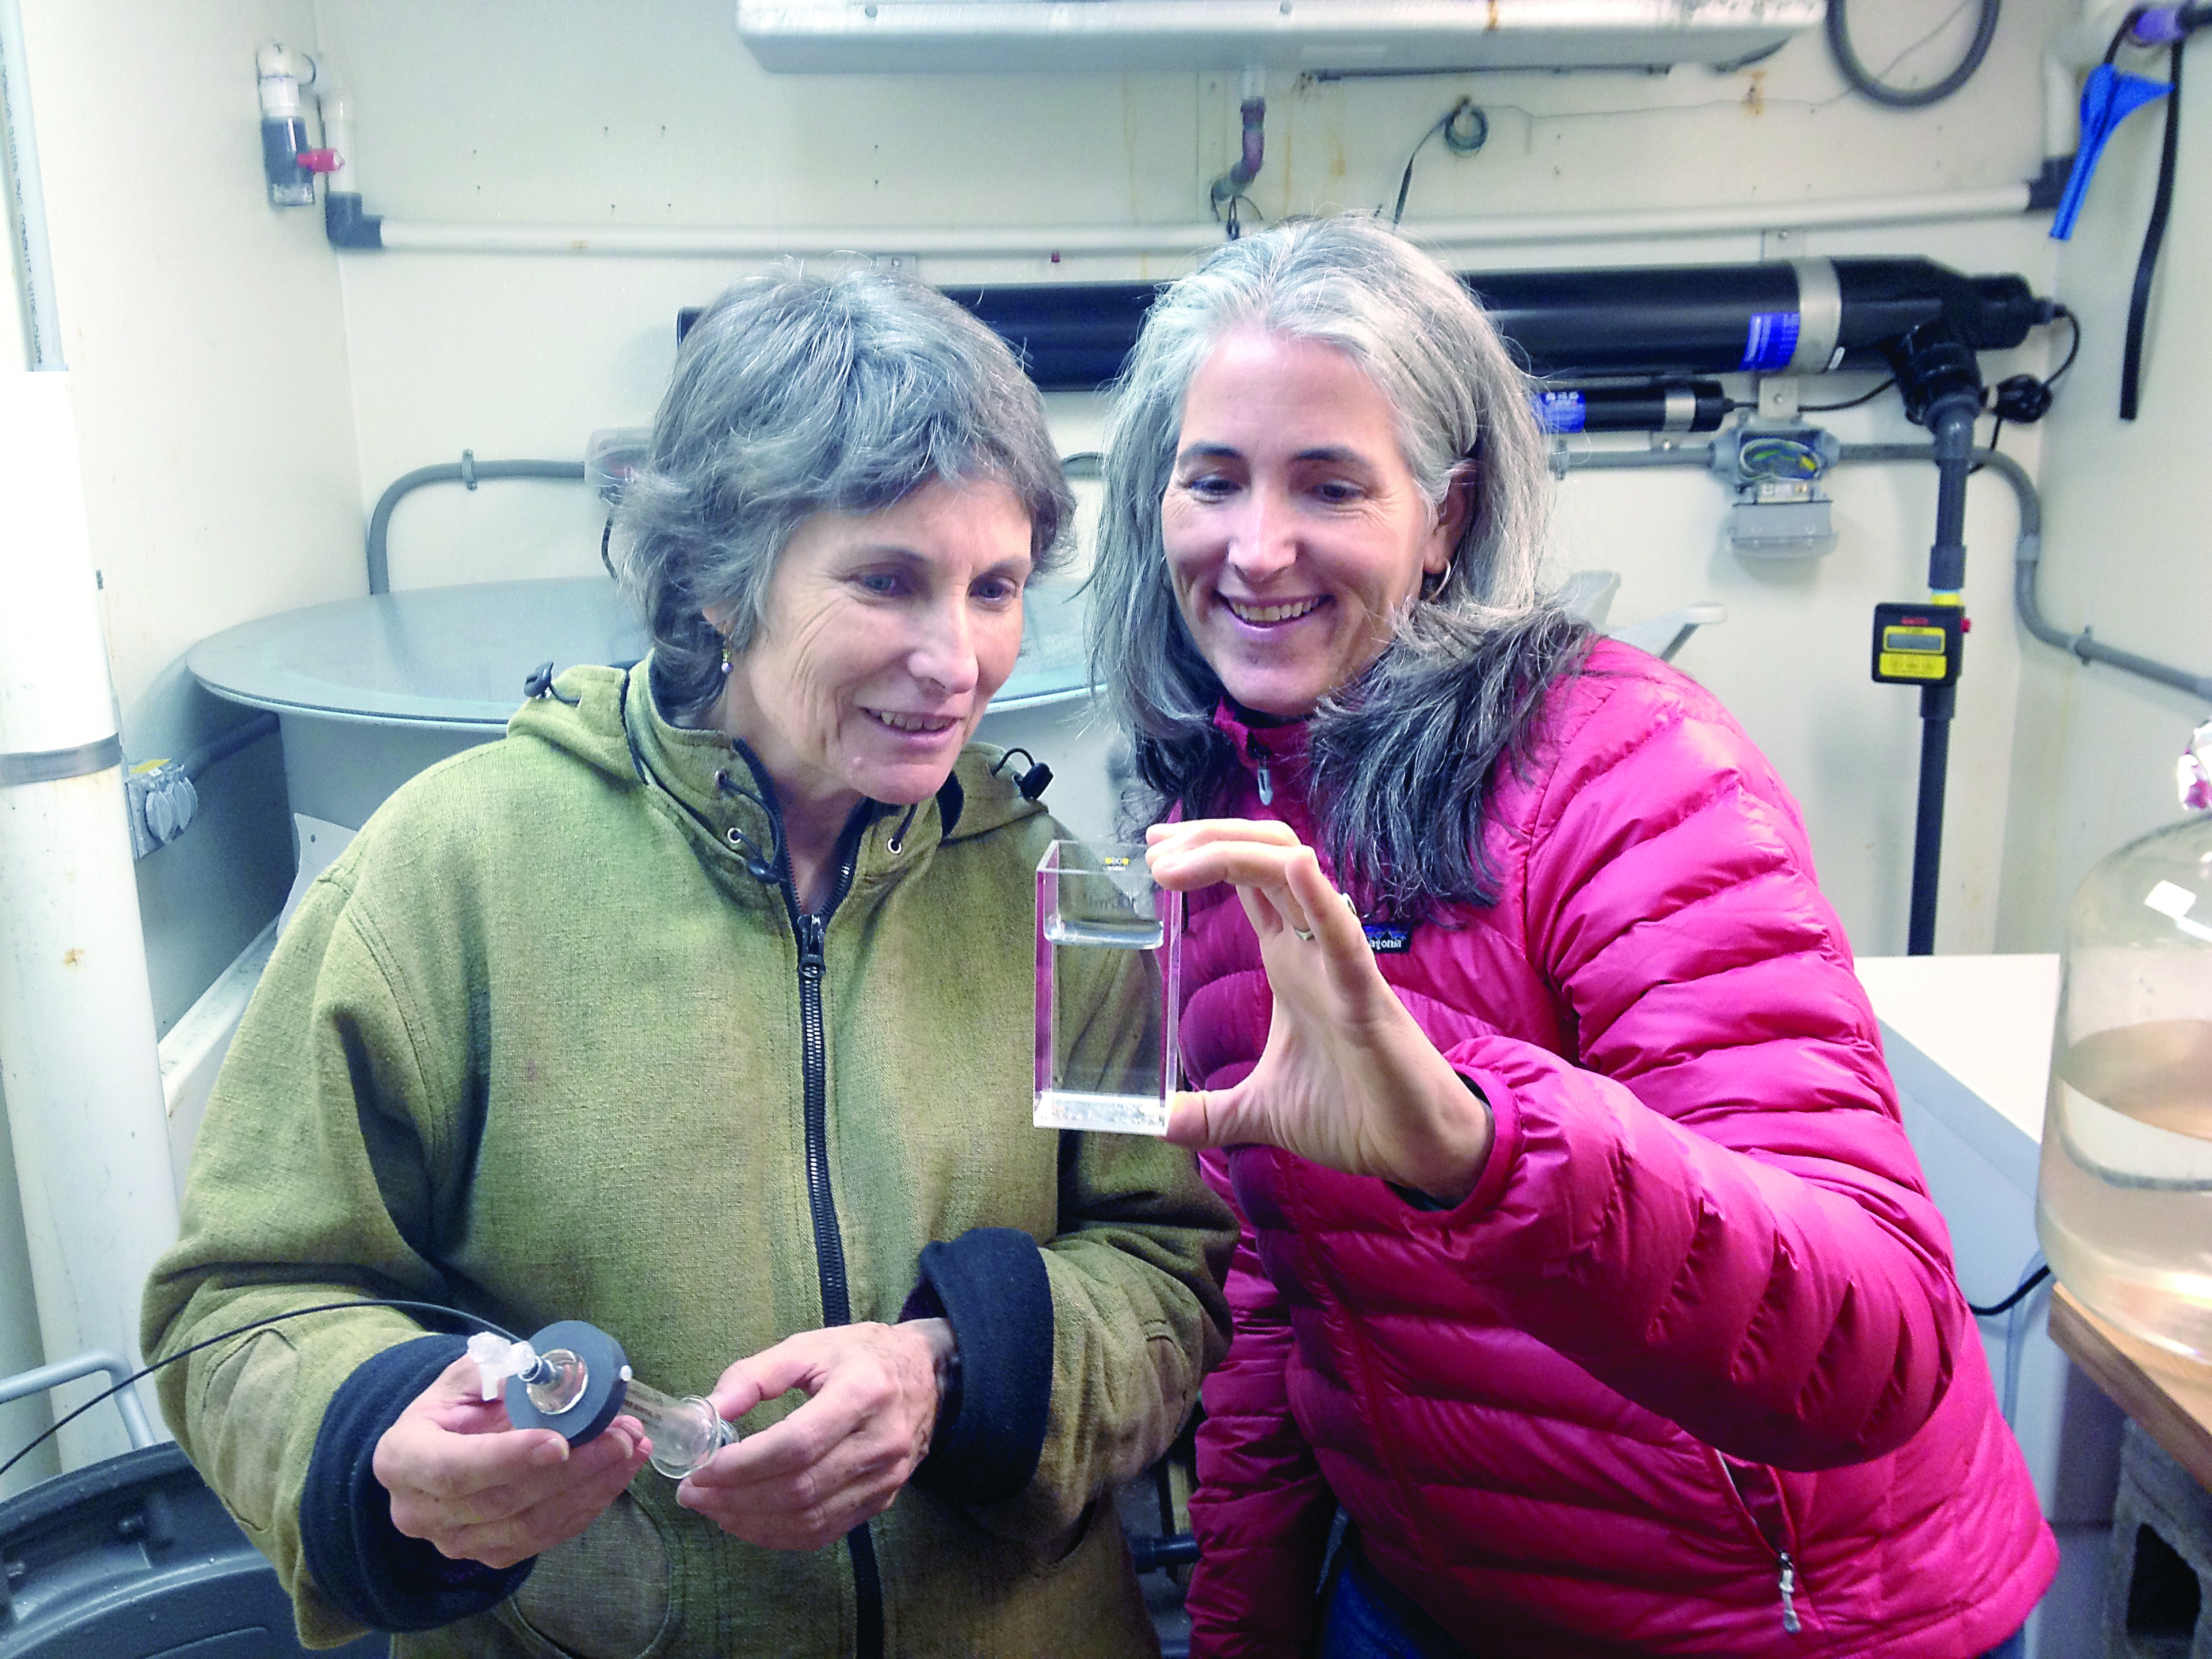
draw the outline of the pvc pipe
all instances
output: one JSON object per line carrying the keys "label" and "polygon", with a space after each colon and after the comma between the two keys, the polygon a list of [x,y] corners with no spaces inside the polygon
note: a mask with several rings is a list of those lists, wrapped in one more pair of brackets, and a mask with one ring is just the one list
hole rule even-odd
{"label": "pvc pipe", "polygon": [[[447,224],[386,218],[381,222],[383,247],[428,252],[581,254],[641,257],[774,257],[830,252],[971,257],[1032,256],[1052,252],[1099,254],[1169,253],[1208,250],[1224,239],[1217,223],[1045,227],[880,226],[822,228]],[[2025,183],[1979,190],[1795,204],[1771,203],[1607,213],[1533,215],[1421,222],[1405,227],[1410,238],[1429,246],[1496,246],[1693,236],[1768,229],[1873,225],[2016,216],[2028,210],[2028,187]]]}
{"label": "pvc pipe", "polygon": [[4,103],[9,198],[24,298],[29,362],[35,371],[56,372],[64,368],[35,134],[31,112],[19,0],[0,0],[0,103]]}
{"label": "pvc pipe", "polygon": [[[356,152],[349,95],[326,63],[319,63],[314,82],[323,147],[334,152],[339,160],[344,191],[357,194],[362,190]],[[323,181],[326,192],[340,182],[335,174]]]}
{"label": "pvc pipe", "polygon": [[2047,158],[2070,157],[2078,148],[2081,132],[2079,110],[2082,72],[2100,61],[2107,45],[2132,8],[2124,0],[2083,0],[2077,16],[2054,33],[2043,55],[2045,155]]}
{"label": "pvc pipe", "polygon": [[2042,65],[2044,88],[2044,155],[2048,158],[2070,156],[2078,149],[2081,132],[2079,108],[2080,74],[2076,67],[2059,57],[2055,43],[2052,49],[2045,53]]}
{"label": "pvc pipe", "polygon": [[[135,1355],[140,1292],[154,1259],[176,1238],[178,1216],[111,687],[96,597],[70,383],[65,374],[27,373],[0,378],[0,1090],[4,1090],[43,1346],[49,1358],[100,1350]],[[125,1449],[105,1413],[75,1423],[61,1436],[64,1467],[76,1468]]]}

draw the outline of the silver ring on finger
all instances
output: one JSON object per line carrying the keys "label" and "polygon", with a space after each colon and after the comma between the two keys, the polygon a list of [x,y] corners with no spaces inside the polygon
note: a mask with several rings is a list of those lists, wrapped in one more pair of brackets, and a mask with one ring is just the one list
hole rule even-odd
{"label": "silver ring on finger", "polygon": [[1314,932],[1291,924],[1289,930],[1303,942],[1312,942],[1316,937]]}

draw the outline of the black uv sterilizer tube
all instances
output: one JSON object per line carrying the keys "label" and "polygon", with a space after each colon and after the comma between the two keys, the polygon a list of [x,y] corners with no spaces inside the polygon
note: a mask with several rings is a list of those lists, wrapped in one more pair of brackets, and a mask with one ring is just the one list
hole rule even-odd
{"label": "black uv sterilizer tube", "polygon": [[[1818,373],[1840,368],[1887,368],[1881,348],[1920,325],[1941,322],[1973,351],[2011,349],[2051,312],[2018,275],[1966,276],[1925,258],[1799,258],[1757,264],[1525,270],[1462,275],[1530,373],[1540,376]],[[1117,375],[1160,283],[1129,282],[948,288],[945,291],[1008,341],[1041,386],[1055,390],[1097,387]]]}

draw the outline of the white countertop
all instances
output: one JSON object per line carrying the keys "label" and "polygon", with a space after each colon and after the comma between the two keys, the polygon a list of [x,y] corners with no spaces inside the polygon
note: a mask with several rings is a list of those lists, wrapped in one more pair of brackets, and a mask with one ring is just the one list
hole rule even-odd
{"label": "white countertop", "polygon": [[2039,1145],[2059,984],[2059,957],[2051,954],[1887,957],[1860,960],[1856,970],[1886,1030],[1904,1039]]}

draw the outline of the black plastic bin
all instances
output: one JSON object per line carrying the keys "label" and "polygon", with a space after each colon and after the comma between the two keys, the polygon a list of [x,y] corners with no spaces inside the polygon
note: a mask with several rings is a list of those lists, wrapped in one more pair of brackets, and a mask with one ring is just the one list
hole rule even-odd
{"label": "black plastic bin", "polygon": [[[292,1659],[305,1653],[295,1635],[291,1605],[269,1563],[249,1542],[173,1442],[137,1449],[46,1482],[0,1505],[0,1559],[5,1559],[5,1600],[0,1606],[0,1659]],[[386,1654],[387,1640],[373,1636],[337,1650],[352,1659]]]}
{"label": "black plastic bin", "polygon": [[[174,1443],[142,1443],[119,1456],[51,1479],[0,1504],[0,1659],[296,1659],[307,1652],[297,1641],[290,1603],[268,1561],[252,1547]],[[87,1355],[0,1382],[0,1399],[14,1399],[101,1369],[120,1379],[129,1373],[115,1355]],[[143,1413],[126,1389],[117,1400],[133,1443],[152,1439]],[[374,1635],[334,1651],[348,1659],[383,1659],[389,1640]]]}

